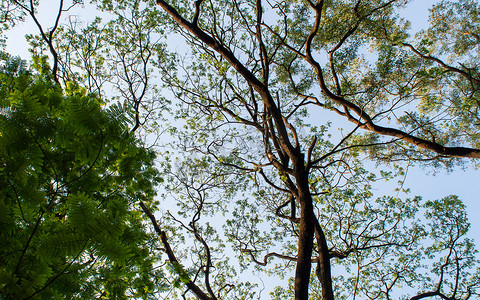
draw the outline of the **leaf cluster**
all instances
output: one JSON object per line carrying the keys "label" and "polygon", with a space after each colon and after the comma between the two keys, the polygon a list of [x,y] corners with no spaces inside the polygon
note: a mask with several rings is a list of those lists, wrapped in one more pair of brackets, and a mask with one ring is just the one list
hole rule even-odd
{"label": "leaf cluster", "polygon": [[154,186],[158,176],[153,164],[154,153],[142,147],[130,132],[125,118],[128,108],[114,104],[104,109],[102,100],[73,83],[69,84],[64,91],[52,79],[25,68],[20,59],[8,59],[3,61],[0,73],[0,154],[1,158],[0,173],[0,285],[1,299],[93,298],[97,297],[118,298],[135,297],[148,298],[162,286],[157,282],[162,276],[154,267],[156,260],[151,236],[145,228],[142,214],[137,211],[136,202],[141,201],[153,204]]}

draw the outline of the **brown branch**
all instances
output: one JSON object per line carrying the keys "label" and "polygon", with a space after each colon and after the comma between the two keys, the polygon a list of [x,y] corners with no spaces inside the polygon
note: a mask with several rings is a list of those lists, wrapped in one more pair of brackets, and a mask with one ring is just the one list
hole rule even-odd
{"label": "brown branch", "polygon": [[[433,151],[441,155],[452,157],[459,157],[480,158],[480,149],[469,148],[465,147],[448,147],[429,140],[422,139],[404,131],[393,128],[380,126],[374,123],[372,118],[360,107],[341,96],[333,93],[326,85],[323,75],[323,71],[319,63],[313,58],[311,45],[318,31],[320,24],[322,7],[321,2],[313,7],[316,12],[316,18],[315,23],[309,35],[305,44],[305,60],[315,69],[320,87],[323,94],[335,103],[344,107],[344,108],[353,111],[360,119],[350,118],[346,109],[347,118],[351,121],[356,124],[361,128],[382,135],[395,137],[420,148]],[[445,65],[445,68],[459,73],[465,76],[469,74],[453,67]],[[440,64],[444,62],[432,57],[426,57],[426,58],[436,61]],[[467,78],[473,78],[471,76]]]}
{"label": "brown branch", "polygon": [[197,26],[198,20],[200,13],[200,7],[203,0],[196,0],[195,3],[195,11],[194,16],[192,22],[193,25]]}
{"label": "brown branch", "polygon": [[317,242],[318,257],[318,261],[315,272],[321,284],[322,288],[322,293],[323,299],[334,299],[333,286],[331,274],[331,270],[330,255],[325,235],[317,218],[315,218],[315,235]]}
{"label": "brown branch", "polygon": [[[300,223],[300,219],[296,217],[296,213],[295,198],[291,195],[290,198],[275,209],[275,215],[281,218],[286,219],[293,223],[299,224]],[[287,206],[289,203],[290,205],[290,216],[288,216],[282,213],[281,210]]]}
{"label": "brown branch", "polygon": [[34,1],[32,0],[29,1],[31,7],[28,7],[17,0],[14,0],[14,2],[29,14],[33,20],[40,32],[43,41],[47,44],[48,48],[53,57],[53,62],[52,73],[54,81],[58,84],[60,84],[57,74],[58,68],[58,60],[59,62],[58,54],[55,49],[53,45],[53,37],[54,33],[58,27],[59,21],[63,11],[63,0],[60,0],[60,3],[57,15],[55,21],[54,26],[47,35],[44,30],[37,17],[35,12]]}
{"label": "brown branch", "polygon": [[464,71],[449,65],[444,62],[438,58],[429,55],[425,55],[420,52],[412,45],[408,43],[401,43],[400,45],[407,47],[412,50],[415,54],[422,58],[426,60],[429,60],[435,62],[441,66],[445,69],[449,71],[451,71],[461,75],[471,82],[476,84],[476,85],[480,86],[480,80],[473,77],[467,72]]}
{"label": "brown branch", "polygon": [[411,298],[409,299],[412,300],[417,300],[430,297],[438,296],[442,298],[443,299],[450,299],[450,298],[444,295],[438,291],[434,291],[436,292],[430,292],[422,293]]}
{"label": "brown branch", "polygon": [[228,62],[255,90],[259,94],[268,110],[271,114],[278,132],[278,137],[282,145],[282,146],[289,156],[295,156],[297,153],[296,149],[290,143],[287,131],[283,122],[280,111],[276,104],[265,83],[262,83],[245,65],[241,63],[231,50],[226,48],[222,43],[201,29],[195,24],[188,21],[179,14],[179,12],[165,1],[161,0],[157,0],[157,4],[174,19],[177,24],[189,32],[194,36],[225,58]]}
{"label": "brown branch", "polygon": [[330,99],[334,102],[354,112],[359,118],[348,117],[347,114],[339,113],[342,115],[347,116],[347,119],[361,128],[381,135],[395,137],[408,143],[416,146],[421,149],[430,150],[442,156],[457,157],[480,158],[480,149],[461,147],[448,147],[432,141],[423,139],[398,129],[388,127],[380,126],[374,123],[372,118],[361,108],[355,104],[347,100],[343,97],[337,95],[331,92],[326,85],[323,76],[322,70],[318,62],[314,60],[312,56],[308,54],[307,60],[314,68],[316,70],[318,79],[322,92]]}
{"label": "brown branch", "polygon": [[[252,260],[253,261],[257,264],[264,266],[268,265],[268,259],[271,257],[276,257],[285,260],[297,262],[297,258],[286,255],[281,254],[274,252],[270,252],[265,255],[262,261],[257,260],[253,253],[254,252],[259,252],[258,250],[246,249],[242,249],[239,251],[247,253],[251,256]],[[317,263],[318,261],[317,259],[313,259],[312,258],[311,263]]]}
{"label": "brown branch", "polygon": [[256,0],[256,14],[257,18],[256,23],[256,31],[255,33],[259,47],[260,53],[260,57],[262,68],[263,82],[266,87],[268,85],[269,73],[269,67],[268,54],[264,43],[263,42],[261,29],[262,19],[263,8],[262,7],[261,0]]}
{"label": "brown branch", "polygon": [[[202,244],[205,249],[206,260],[206,264],[204,273],[205,277],[205,284],[206,288],[212,299],[216,300],[217,298],[214,293],[211,287],[210,280],[210,270],[213,266],[212,261],[210,248],[206,241],[198,231],[196,224],[197,221],[200,220],[200,216],[202,211],[205,199],[204,195],[202,193],[199,189],[194,189],[198,195],[198,200],[201,202],[197,205],[197,209],[189,225],[191,227],[186,229],[194,234],[195,238]],[[194,198],[192,195],[190,198]]]}
{"label": "brown branch", "polygon": [[[141,200],[139,204],[144,212],[150,220],[165,249],[167,255],[170,262],[173,263],[179,264],[179,262],[175,255],[173,250],[171,247],[166,234],[160,227],[154,215],[146,206]],[[204,292],[188,277],[186,285],[199,299],[204,300],[213,300],[209,295]]]}

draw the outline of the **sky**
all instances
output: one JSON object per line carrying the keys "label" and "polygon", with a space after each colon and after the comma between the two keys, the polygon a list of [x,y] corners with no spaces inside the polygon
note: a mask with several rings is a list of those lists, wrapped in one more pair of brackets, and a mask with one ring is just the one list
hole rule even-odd
{"label": "sky", "polygon": [[[420,195],[425,199],[431,200],[441,198],[451,194],[457,195],[463,200],[467,207],[471,228],[470,235],[479,245],[480,235],[480,202],[478,188],[479,170],[476,170],[471,167],[464,170],[457,168],[450,172],[443,170],[422,169],[421,167],[410,167],[408,171],[409,172],[404,185],[412,190],[410,196]],[[14,55],[18,55],[24,58],[29,58],[28,47],[25,41],[24,35],[28,33],[37,33],[38,29],[30,22],[19,25],[7,34],[8,37],[6,51]],[[421,28],[425,28],[428,24],[427,14],[429,8],[436,1],[422,0],[415,0],[402,14],[407,18],[412,21],[412,30],[414,31]],[[53,21],[51,13],[56,11],[50,7],[42,7],[39,14],[40,22],[47,28],[53,26]],[[381,194],[383,190],[376,190]]]}

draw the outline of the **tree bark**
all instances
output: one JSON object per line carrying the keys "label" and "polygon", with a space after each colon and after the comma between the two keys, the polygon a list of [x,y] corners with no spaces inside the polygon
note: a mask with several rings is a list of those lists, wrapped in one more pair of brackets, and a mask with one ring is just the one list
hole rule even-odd
{"label": "tree bark", "polygon": [[300,221],[298,241],[298,252],[296,269],[295,274],[295,282],[294,287],[296,300],[307,300],[309,295],[308,291],[311,269],[311,260],[313,248],[314,224],[312,221],[313,217],[313,206],[311,197],[302,192],[299,191],[299,195],[298,199],[300,203],[301,212],[300,213]]}
{"label": "tree bark", "polygon": [[322,285],[322,295],[323,299],[334,299],[333,287],[332,283],[331,272],[330,255],[326,239],[323,231],[317,219],[315,217],[315,232],[317,243],[318,250],[319,254],[318,261],[316,269],[316,274],[318,279]]}
{"label": "tree bark", "polygon": [[323,300],[334,300],[333,290],[331,276],[330,260],[326,240],[314,213],[313,199],[310,190],[308,179],[308,170],[305,166],[304,157],[302,153],[298,153],[297,157],[293,161],[295,173],[296,184],[298,189],[297,198],[300,204],[300,224],[298,242],[298,256],[295,277],[295,285],[294,287],[296,300],[307,300],[309,294],[308,290],[311,270],[314,234],[317,230],[317,239],[320,248],[319,259],[317,267],[319,276],[318,278],[322,287],[322,296]]}

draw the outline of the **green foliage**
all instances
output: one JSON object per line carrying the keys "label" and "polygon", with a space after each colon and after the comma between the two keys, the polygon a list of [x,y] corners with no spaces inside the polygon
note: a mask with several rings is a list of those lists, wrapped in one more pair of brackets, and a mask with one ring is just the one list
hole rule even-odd
{"label": "green foliage", "polygon": [[68,86],[65,92],[49,78],[26,69],[25,63],[17,58],[3,60],[0,75],[0,194],[0,299],[50,299],[65,298],[89,299],[100,297],[120,299],[128,297],[149,298],[161,285],[155,284],[163,275],[152,268],[156,262],[151,242],[152,237],[145,229],[142,214],[137,211],[136,201],[151,202],[155,194],[154,185],[158,177],[153,165],[154,153],[142,147],[129,130],[120,105],[103,108],[101,100],[73,83]]}

